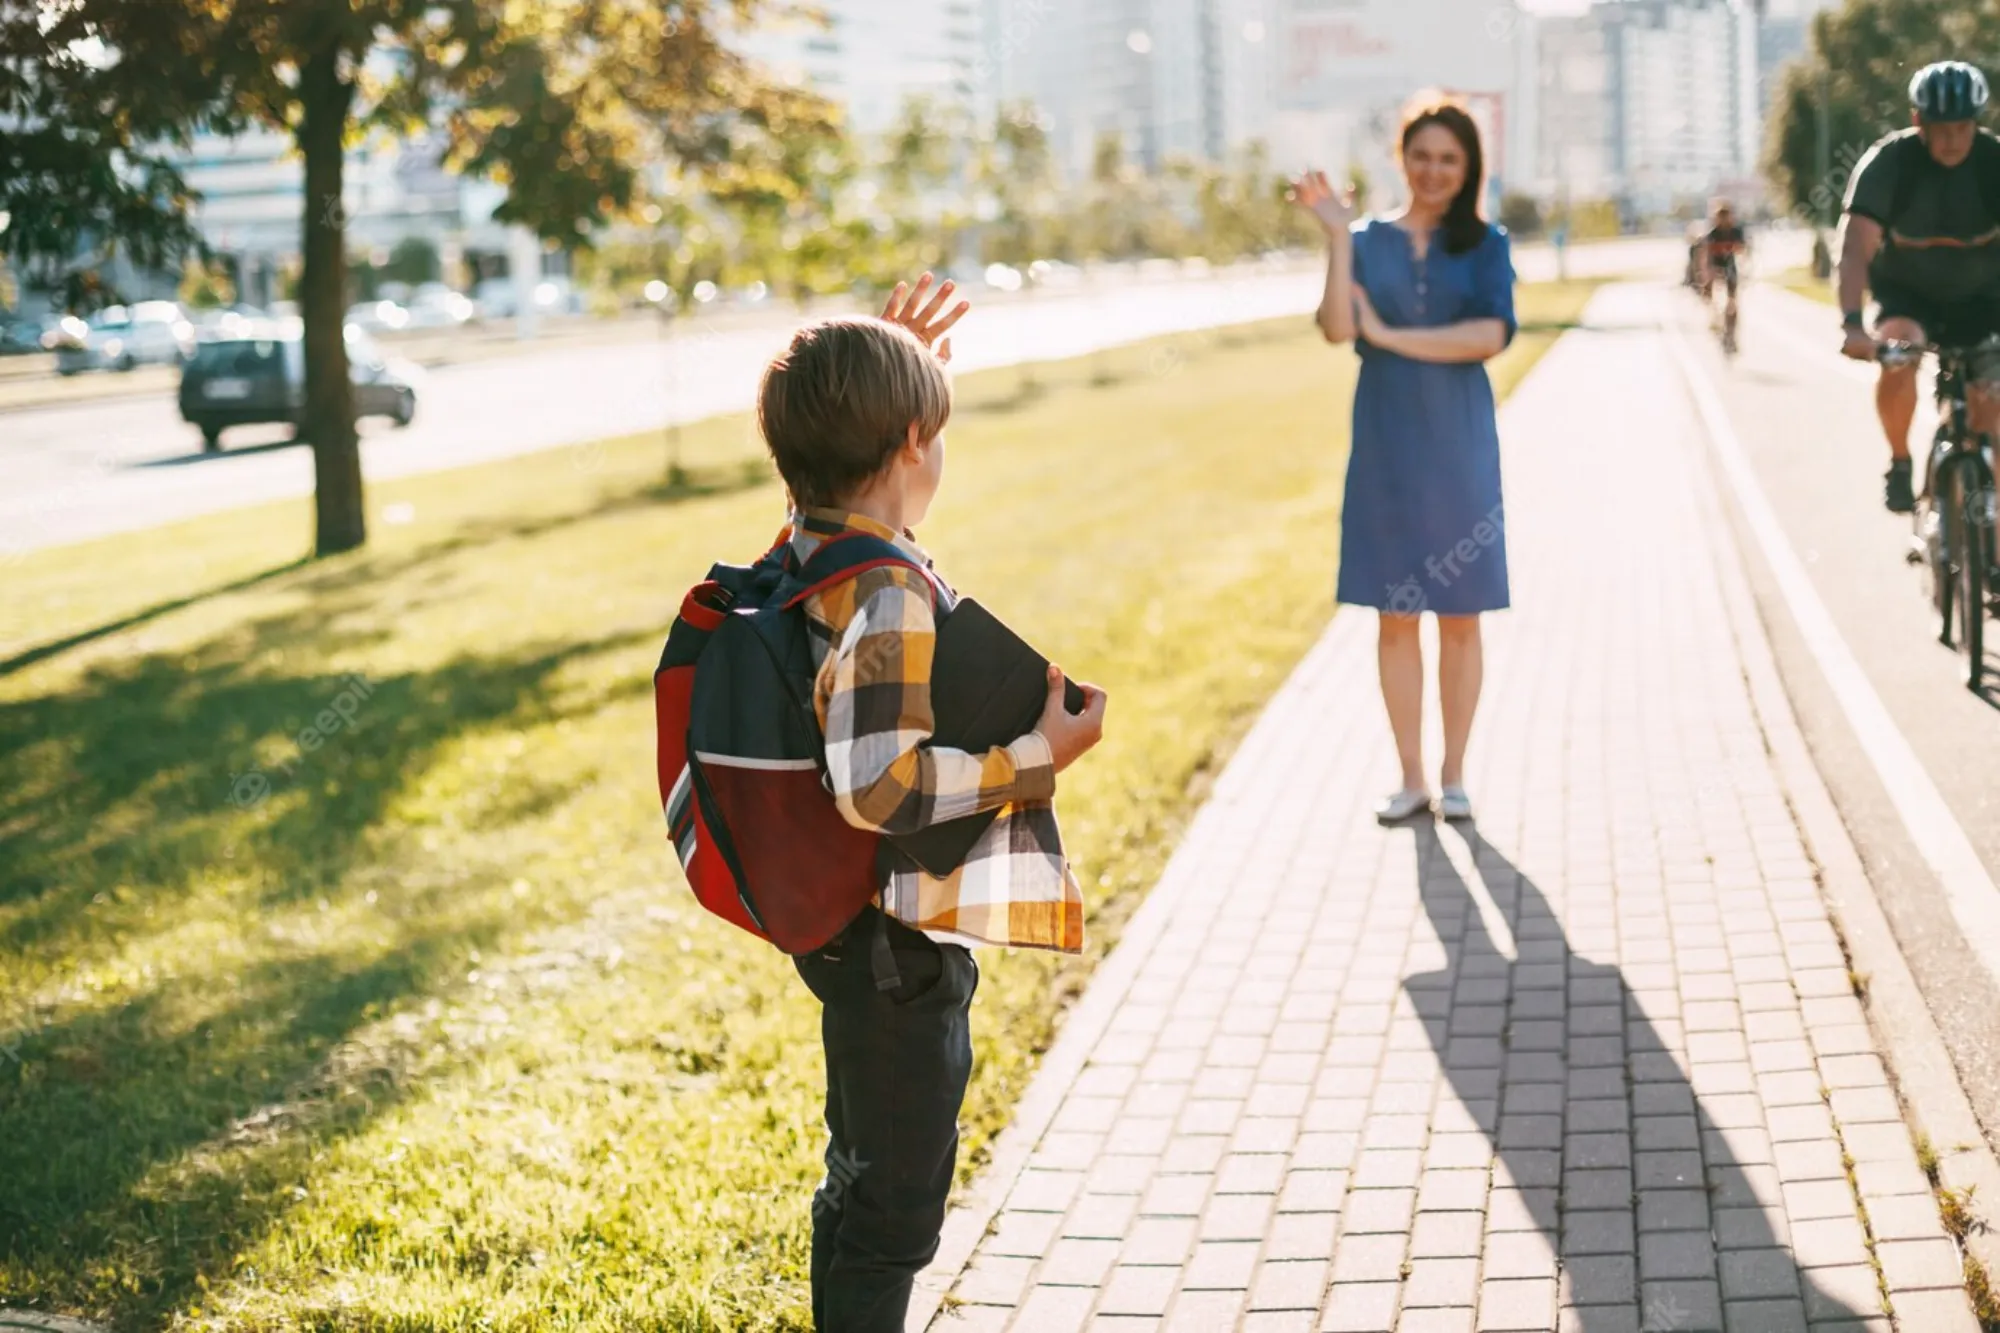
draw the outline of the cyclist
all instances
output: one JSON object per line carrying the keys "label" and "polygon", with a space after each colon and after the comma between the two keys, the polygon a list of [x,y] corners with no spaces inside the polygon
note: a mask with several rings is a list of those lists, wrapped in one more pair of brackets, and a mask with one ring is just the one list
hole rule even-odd
{"label": "cyclist", "polygon": [[1738,309],[1738,259],[1748,248],[1744,229],[1736,222],[1730,202],[1721,198],[1713,204],[1711,225],[1701,238],[1699,250],[1703,276],[1701,289],[1704,301],[1711,304],[1715,283],[1719,278],[1727,290],[1722,341],[1726,350],[1734,352]]}
{"label": "cyclist", "polygon": [[[1879,339],[1969,348],[2000,332],[2000,141],[1976,123],[1989,98],[1988,82],[1977,67],[1946,60],[1924,67],[1910,81],[1913,127],[1886,136],[1858,163],[1848,190],[1838,289],[1845,330],[1844,355],[1857,360],[1875,361]],[[1909,435],[1919,399],[1915,365],[1882,368],[1875,399],[1893,459],[1885,480],[1885,503],[1892,512],[1907,513],[1914,507]],[[1973,430],[1990,433],[2000,417],[2000,354],[1975,364],[1968,400]],[[1872,336],[1862,314],[1867,290],[1879,304]]]}

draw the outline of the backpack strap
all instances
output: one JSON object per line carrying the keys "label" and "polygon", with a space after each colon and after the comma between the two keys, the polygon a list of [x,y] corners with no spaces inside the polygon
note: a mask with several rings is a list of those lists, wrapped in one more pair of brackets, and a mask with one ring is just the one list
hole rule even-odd
{"label": "backpack strap", "polygon": [[784,591],[784,604],[787,609],[800,605],[808,598],[871,569],[887,567],[906,567],[921,574],[930,590],[934,606],[949,610],[950,596],[933,571],[892,542],[869,533],[849,532],[826,539],[791,575],[790,585]]}

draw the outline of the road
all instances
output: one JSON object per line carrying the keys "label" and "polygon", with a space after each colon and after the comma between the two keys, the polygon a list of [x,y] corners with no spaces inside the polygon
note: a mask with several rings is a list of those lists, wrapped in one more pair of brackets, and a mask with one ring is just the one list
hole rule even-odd
{"label": "road", "polygon": [[[1992,960],[2000,930],[2000,693],[1978,698],[1963,686],[1961,656],[1939,644],[1924,573],[1903,562],[1912,525],[1883,510],[1881,476],[1888,456],[1873,411],[1874,370],[1838,358],[1838,317],[1831,308],[1777,288],[1752,287],[1743,299],[1741,356],[1725,363],[1691,297],[1674,293],[1661,308],[1667,327],[1689,354],[1694,394],[1708,398],[1717,428],[1746,461],[1771,515],[1764,532],[1747,505],[1733,510],[1763,614],[1803,730],[1991,1140],[2000,1138],[2000,985]],[[1935,419],[1927,414],[1918,422],[1918,439],[1927,436]]]}
{"label": "road", "polygon": [[[370,419],[362,425],[364,472],[377,478],[434,470],[660,427],[743,408],[752,402],[759,373],[790,327],[784,320],[713,334],[694,327],[675,336],[620,344],[545,349],[430,371],[422,384],[418,420],[404,431]],[[311,455],[297,447],[255,448],[285,440],[285,428],[243,428],[229,433],[224,454],[206,457],[169,398],[135,398],[0,414],[0,531],[14,551],[66,543],[311,490]],[[1171,281],[996,305],[964,323],[954,340],[956,366],[966,369],[1079,355],[1104,346],[1215,324],[1255,320],[1310,309],[1315,284],[1309,274],[1267,271],[1208,281]]]}
{"label": "road", "polygon": [[[710,333],[693,324],[669,339],[589,346],[551,347],[431,371],[424,381],[418,421],[400,432],[377,420],[362,423],[364,472],[378,478],[439,469],[629,433],[748,407],[761,369],[790,324],[780,316],[767,325]],[[311,459],[304,449],[284,446],[284,428],[244,428],[230,432],[224,454],[205,457],[169,398],[151,395],[0,413],[0,557],[311,491]],[[966,370],[1069,357],[1151,336],[1308,312],[1318,303],[1319,280],[1314,269],[1294,267],[1226,272],[1212,278],[1130,282],[989,303],[955,335],[955,368]],[[1566,269],[1573,278],[1635,273],[1663,277],[1677,270],[1682,252],[1672,239],[1647,238],[1572,247]],[[1557,264],[1547,246],[1522,246],[1517,263],[1524,282],[1554,278]]]}

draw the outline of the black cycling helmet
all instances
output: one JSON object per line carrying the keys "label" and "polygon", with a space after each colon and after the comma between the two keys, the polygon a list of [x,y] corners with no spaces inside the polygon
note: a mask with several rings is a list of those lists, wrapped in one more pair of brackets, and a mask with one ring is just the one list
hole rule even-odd
{"label": "black cycling helmet", "polygon": [[1923,123],[1960,122],[1978,119],[1990,95],[1987,80],[1977,67],[1962,61],[1940,61],[1924,67],[1915,74],[1909,86],[1910,100]]}

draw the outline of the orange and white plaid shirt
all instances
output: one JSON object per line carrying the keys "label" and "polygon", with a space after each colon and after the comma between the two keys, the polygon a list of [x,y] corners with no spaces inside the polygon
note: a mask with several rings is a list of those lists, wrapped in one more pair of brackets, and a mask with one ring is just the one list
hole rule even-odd
{"label": "orange and white plaid shirt", "polygon": [[[1080,953],[1083,941],[1083,899],[1063,849],[1053,804],[1055,774],[1048,742],[1034,731],[981,755],[934,745],[930,681],[937,631],[931,590],[915,570],[892,566],[868,570],[808,599],[805,606],[817,672],[814,697],[833,795],[845,819],[892,836],[994,809],[1001,812],[956,871],[937,878],[885,843],[888,876],[879,900],[883,912],[942,941],[965,945],[994,944]],[[889,540],[926,569],[931,562],[914,540],[864,516],[837,510],[809,509],[793,516],[790,541],[801,563],[827,538],[852,530]]]}

